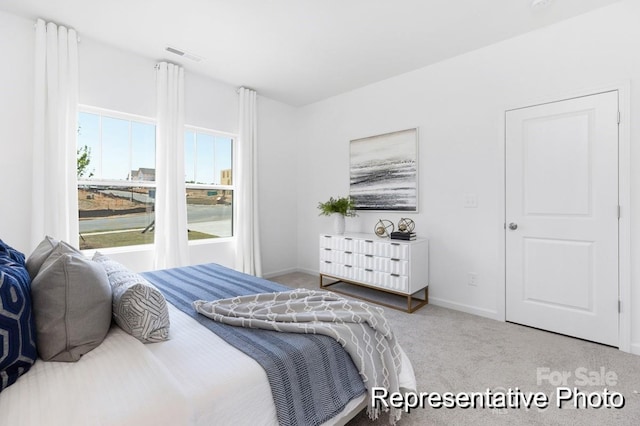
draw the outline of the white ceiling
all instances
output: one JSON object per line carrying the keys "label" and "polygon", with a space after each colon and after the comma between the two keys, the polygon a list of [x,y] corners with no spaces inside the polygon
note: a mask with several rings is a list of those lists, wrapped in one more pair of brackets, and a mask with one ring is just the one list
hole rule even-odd
{"label": "white ceiling", "polygon": [[[397,75],[551,24],[614,2],[619,0],[543,0],[544,7],[531,8],[532,0],[70,0],[0,0],[0,9],[31,19],[39,17],[75,28],[82,37],[89,37],[155,59],[170,60],[181,64],[189,71],[201,73],[230,84],[255,88],[259,94],[296,106],[304,105]],[[173,46],[205,58],[199,64],[166,52],[166,46]]]}

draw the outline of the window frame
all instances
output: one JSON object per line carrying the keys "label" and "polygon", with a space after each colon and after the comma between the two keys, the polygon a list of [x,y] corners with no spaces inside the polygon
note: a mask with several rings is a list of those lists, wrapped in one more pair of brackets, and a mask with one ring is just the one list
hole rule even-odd
{"label": "window frame", "polygon": [[[195,189],[231,191],[233,195],[231,218],[231,236],[220,237],[192,240],[188,240],[188,245],[200,245],[227,242],[236,238],[235,230],[236,200],[237,189],[235,175],[237,144],[238,138],[237,134],[196,126],[184,124],[183,129],[184,134],[189,131],[204,134],[215,137],[221,137],[231,139],[231,157],[232,185],[224,185],[185,183],[185,189]],[[86,113],[117,119],[153,125],[156,130],[156,145],[157,143],[157,122],[155,118],[78,103],[77,114]],[[133,180],[131,174],[127,180],[93,179],[77,179],[76,192],[80,186],[130,187],[134,185],[142,188],[157,188],[157,181],[141,181]],[[154,246],[155,240],[153,243],[124,246],[107,247],[96,249],[88,249],[83,251],[90,252],[98,250],[109,253],[119,253],[148,250]],[[102,123],[100,123],[100,144],[102,144]],[[129,149],[129,158],[132,159],[132,148],[130,144]],[[102,154],[99,160],[102,171]],[[131,139],[131,125],[128,132]],[[80,220],[74,216],[74,220]],[[188,227],[188,217],[186,226]]]}
{"label": "window frame", "polygon": [[[102,118],[105,117],[133,122],[154,125],[156,140],[157,143],[157,120],[153,118],[109,109],[82,104],[78,104],[77,112],[78,116],[82,113],[92,114],[100,116],[99,134],[101,153],[103,140],[102,125]],[[156,181],[141,181],[133,180],[130,173],[129,178],[125,180],[97,179],[77,179],[76,186],[76,195],[80,186],[96,186],[128,188],[134,186],[144,188],[156,188]],[[85,252],[92,252],[99,251],[107,253],[117,253],[147,250],[155,245],[155,234],[154,236],[154,242],[150,243],[122,246],[103,247],[95,249],[90,249],[82,250]],[[128,131],[129,142],[131,142],[132,126],[130,125]],[[132,155],[132,147],[129,143],[129,161],[131,161]],[[102,169],[102,156],[101,154],[99,160],[101,171]],[[81,221],[79,217],[74,216],[75,220]],[[154,168],[156,159],[154,158]],[[77,149],[79,148],[76,142]]]}
{"label": "window frame", "polygon": [[[154,118],[97,107],[82,104],[78,104],[77,114],[86,113],[103,116],[116,119],[125,120],[131,122],[135,121],[146,124],[150,124],[154,126],[156,130],[156,143],[157,141],[157,122]],[[125,187],[131,186],[131,182],[136,182],[136,186],[156,188],[156,181],[134,181],[129,174],[129,180],[92,179],[78,179],[78,185],[90,185],[98,181],[102,185]],[[100,122],[100,143],[102,146],[102,122]],[[129,158],[132,159],[132,149],[129,145]],[[131,140],[131,125],[129,128],[129,140]],[[100,167],[102,170],[102,156],[100,156]]]}
{"label": "window frame", "polygon": [[[231,236],[211,238],[189,241],[189,245],[197,245],[210,243],[220,241],[228,241],[236,238],[235,227],[236,201],[236,195],[237,191],[235,182],[236,182],[234,171],[236,168],[236,149],[238,138],[236,134],[228,132],[219,131],[197,126],[189,125],[184,125],[184,133],[189,131],[193,132],[197,135],[198,133],[216,137],[222,137],[231,139],[231,159],[232,181],[232,185],[185,183],[185,189],[218,190],[223,190],[231,191],[233,194],[231,221]],[[187,220],[187,228],[188,226],[188,218]]]}

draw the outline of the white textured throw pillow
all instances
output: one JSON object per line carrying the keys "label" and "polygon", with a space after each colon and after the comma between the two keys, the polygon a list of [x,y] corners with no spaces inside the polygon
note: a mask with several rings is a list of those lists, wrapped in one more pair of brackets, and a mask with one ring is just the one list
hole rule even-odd
{"label": "white textured throw pillow", "polygon": [[100,253],[96,252],[93,259],[104,267],[112,290],[113,298],[113,317],[117,324],[125,331],[144,343],[160,342],[169,339],[169,332],[170,324],[167,304],[165,298],[159,290],[140,275],[129,270],[119,263]]}

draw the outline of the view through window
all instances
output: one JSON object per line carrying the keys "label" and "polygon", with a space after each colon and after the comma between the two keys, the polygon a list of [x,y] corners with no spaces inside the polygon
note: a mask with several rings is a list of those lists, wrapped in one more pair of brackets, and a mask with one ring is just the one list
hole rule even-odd
{"label": "view through window", "polygon": [[234,189],[232,175],[234,137],[205,130],[188,127],[185,133],[185,177],[187,197],[187,208],[189,240],[196,239],[202,233],[217,237],[229,237],[233,235],[233,201]]}
{"label": "view through window", "polygon": [[[89,108],[81,108],[78,118],[78,153],[77,161],[80,243],[80,249],[92,249],[149,244],[153,243],[155,219],[155,144],[156,128],[153,120],[135,116]],[[185,175],[189,240],[233,236],[233,188],[232,175],[233,153],[233,137],[202,129],[187,128],[185,132]]]}
{"label": "view through window", "polygon": [[81,249],[93,249],[153,243],[154,206],[155,202],[155,125],[152,120],[112,113],[108,115],[99,112],[81,111],[78,116],[78,161],[77,165],[78,183],[79,221],[79,244]]}

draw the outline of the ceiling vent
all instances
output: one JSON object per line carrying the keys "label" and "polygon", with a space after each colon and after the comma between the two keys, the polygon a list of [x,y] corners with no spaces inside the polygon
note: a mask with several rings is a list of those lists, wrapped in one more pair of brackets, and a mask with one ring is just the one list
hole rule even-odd
{"label": "ceiling vent", "polygon": [[180,56],[195,62],[200,62],[204,59],[202,57],[197,55],[177,48],[172,47],[168,46],[165,50],[176,55]]}
{"label": "ceiling vent", "polygon": [[543,8],[550,5],[552,2],[552,0],[532,0],[531,3],[531,8],[534,9],[538,9]]}

